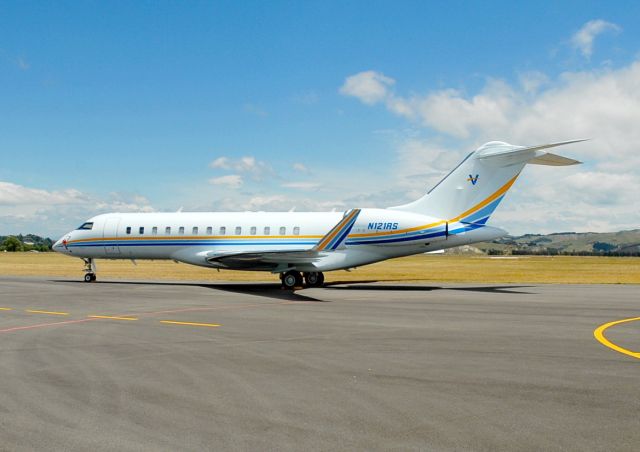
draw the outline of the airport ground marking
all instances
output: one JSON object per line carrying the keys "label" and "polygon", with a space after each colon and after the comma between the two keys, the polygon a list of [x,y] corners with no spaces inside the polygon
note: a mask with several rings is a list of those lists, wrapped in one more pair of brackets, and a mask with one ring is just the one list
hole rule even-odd
{"label": "airport ground marking", "polygon": [[139,319],[135,317],[123,316],[117,316],[97,315],[90,315],[87,317],[95,319],[107,319],[116,320],[135,321]]}
{"label": "airport ground marking", "polygon": [[[0,333],[6,333],[16,331],[53,326],[80,323],[104,319],[109,320],[136,321],[140,318],[126,315],[117,315],[113,316],[105,315],[88,315],[85,319],[69,320],[66,321],[14,327],[4,329],[0,329]],[[158,321],[163,324],[181,325],[185,326],[206,327],[213,328],[223,326],[220,324],[211,323],[189,322],[166,320]],[[23,310],[27,313],[61,316],[67,316],[71,314],[67,312],[28,309]],[[0,311],[13,311],[15,308],[0,307]]]}
{"label": "airport ground marking", "polygon": [[84,319],[70,320],[58,322],[46,323],[31,325],[22,326],[16,327],[12,327],[4,329],[0,329],[0,333],[8,333],[17,331],[35,329],[63,325],[79,323],[87,322],[95,319],[90,319],[86,318]]}
{"label": "airport ground marking", "polygon": [[187,322],[173,321],[167,320],[161,320],[160,323],[167,324],[181,325],[190,326],[211,327],[218,327],[222,325],[218,324],[207,323]]}
{"label": "airport ground marking", "polygon": [[64,316],[68,316],[69,314],[70,313],[66,312],[46,311],[42,310],[25,310],[25,312],[30,313],[40,314],[53,315]]}
{"label": "airport ground marking", "polygon": [[616,325],[636,321],[640,321],[640,317],[633,317],[635,318],[630,318],[618,320],[606,323],[600,326],[594,330],[594,335],[595,339],[605,346],[613,350],[618,352],[635,358],[640,360],[640,352],[635,352],[624,348],[610,341],[605,337],[604,332],[609,328]]}

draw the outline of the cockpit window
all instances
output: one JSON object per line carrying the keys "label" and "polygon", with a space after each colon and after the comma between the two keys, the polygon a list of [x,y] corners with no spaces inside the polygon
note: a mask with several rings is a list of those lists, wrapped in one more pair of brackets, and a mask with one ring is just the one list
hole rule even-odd
{"label": "cockpit window", "polygon": [[81,226],[76,229],[80,230],[91,230],[93,227],[94,222],[86,222],[81,225]]}

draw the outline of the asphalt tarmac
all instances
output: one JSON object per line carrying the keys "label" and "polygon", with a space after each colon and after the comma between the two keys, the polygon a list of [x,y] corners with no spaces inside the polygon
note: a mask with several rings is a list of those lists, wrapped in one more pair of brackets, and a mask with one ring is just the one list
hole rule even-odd
{"label": "asphalt tarmac", "polygon": [[[152,451],[251,450],[640,450],[640,354],[636,357],[607,347],[594,338],[594,330],[604,323],[640,316],[640,286],[484,285],[386,285],[361,282],[287,293],[274,284],[229,284],[146,282],[98,282],[0,277],[0,450],[85,450]],[[640,350],[640,320],[610,326],[604,333],[612,344],[628,351]]]}

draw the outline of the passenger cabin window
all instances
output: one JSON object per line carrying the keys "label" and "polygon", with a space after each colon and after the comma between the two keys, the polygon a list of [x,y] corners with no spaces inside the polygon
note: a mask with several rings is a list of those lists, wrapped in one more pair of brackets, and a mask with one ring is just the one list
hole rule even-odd
{"label": "passenger cabin window", "polygon": [[153,235],[157,235],[158,231],[158,229],[155,225],[152,229],[152,233]]}
{"label": "passenger cabin window", "polygon": [[179,228],[179,233],[180,235],[184,234],[184,227],[182,226],[180,227]]}
{"label": "passenger cabin window", "polygon": [[238,225],[235,229],[235,235],[241,235],[242,231],[242,228],[239,226]]}
{"label": "passenger cabin window", "polygon": [[212,233],[212,229],[213,229],[210,225],[208,228],[207,226],[206,233],[207,235],[211,235]]}
{"label": "passenger cabin window", "polygon": [[131,234],[132,227],[131,229],[130,225],[129,227],[126,227],[126,234]]}
{"label": "passenger cabin window", "polygon": [[285,235],[286,233],[286,227],[282,226],[284,227],[280,227],[279,232],[280,235]]}
{"label": "passenger cabin window", "polygon": [[257,229],[254,225],[252,228],[251,226],[250,233],[252,235],[256,235]]}
{"label": "passenger cabin window", "polygon": [[293,233],[295,235],[299,235],[300,233],[300,227],[296,226],[295,228],[294,226]]}
{"label": "passenger cabin window", "polygon": [[192,229],[192,233],[193,235],[197,235],[198,233],[198,227],[193,227]]}
{"label": "passenger cabin window", "polygon": [[268,226],[264,227],[264,235],[270,235],[270,228],[271,227]]}
{"label": "passenger cabin window", "polygon": [[91,230],[93,226],[94,223],[92,222],[86,222],[77,228],[79,230]]}
{"label": "passenger cabin window", "polygon": [[139,227],[139,234],[142,235],[144,234],[144,227]]}
{"label": "passenger cabin window", "polygon": [[165,234],[167,235],[171,235],[171,227],[166,227],[165,230]]}
{"label": "passenger cabin window", "polygon": [[220,235],[225,235],[226,233],[226,228],[225,226],[221,226],[219,232]]}

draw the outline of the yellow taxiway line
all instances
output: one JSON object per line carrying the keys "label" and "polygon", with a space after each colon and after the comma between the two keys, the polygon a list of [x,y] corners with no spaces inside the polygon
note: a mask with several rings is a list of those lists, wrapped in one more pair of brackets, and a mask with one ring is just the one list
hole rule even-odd
{"label": "yellow taxiway line", "polygon": [[25,312],[31,313],[42,314],[53,315],[66,316],[70,314],[67,312],[56,312],[52,311],[36,310],[25,310]]}
{"label": "yellow taxiway line", "polygon": [[132,317],[116,316],[96,315],[90,315],[89,318],[100,319],[122,320],[126,320],[133,321],[138,320],[138,318]]}
{"label": "yellow taxiway line", "polygon": [[604,335],[605,330],[611,327],[619,324],[631,322],[636,321],[640,321],[640,317],[636,317],[634,318],[630,318],[613,321],[602,325],[595,329],[593,334],[594,334],[595,339],[605,346],[613,350],[618,352],[635,358],[640,359],[640,352],[635,352],[624,348],[609,341]]}
{"label": "yellow taxiway line", "polygon": [[222,325],[218,324],[203,323],[189,322],[184,322],[165,320],[161,320],[160,323],[167,324],[183,325],[190,326],[212,327],[218,327]]}
{"label": "yellow taxiway line", "polygon": [[[84,320],[75,320],[70,323],[84,321],[92,319],[118,320],[125,321],[136,321],[140,318],[126,315],[121,316],[99,315],[87,315]],[[159,322],[163,324],[178,325],[200,327],[210,327],[210,328],[223,326],[221,324],[209,323],[191,322],[167,320],[160,320]],[[24,312],[28,313],[61,316],[70,316],[69,312],[50,311],[31,309],[25,309]],[[13,311],[15,308],[4,307],[0,307],[0,311]],[[71,322],[63,322],[67,324]]]}

